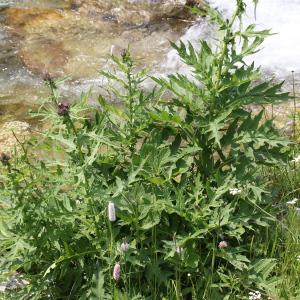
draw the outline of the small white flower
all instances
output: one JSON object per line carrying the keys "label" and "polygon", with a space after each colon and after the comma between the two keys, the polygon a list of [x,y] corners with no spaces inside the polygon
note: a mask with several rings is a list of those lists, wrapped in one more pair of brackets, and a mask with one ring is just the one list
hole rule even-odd
{"label": "small white flower", "polygon": [[241,193],[243,191],[241,189],[235,188],[231,188],[230,187],[229,192],[231,195],[236,195]]}
{"label": "small white flower", "polygon": [[120,247],[123,252],[127,252],[129,250],[130,246],[128,243],[129,242],[124,241],[121,245]]}
{"label": "small white flower", "polygon": [[300,155],[299,155],[293,159],[292,162],[299,163],[300,161]]}
{"label": "small white flower", "polygon": [[296,198],[295,198],[291,200],[286,202],[287,205],[295,205],[297,203],[298,199]]}
{"label": "small white flower", "polygon": [[189,273],[186,275],[189,277],[191,277],[191,274]]}
{"label": "small white flower", "polygon": [[300,262],[300,256],[299,254],[296,258],[297,261]]}
{"label": "small white flower", "polygon": [[259,291],[255,291],[253,292],[249,292],[249,300],[258,300],[262,298],[262,296],[260,292]]}
{"label": "small white flower", "polygon": [[109,201],[108,208],[108,217],[109,221],[114,222],[116,221],[116,214],[115,207],[114,203],[110,202]]}
{"label": "small white flower", "polygon": [[221,241],[218,245],[218,247],[219,249],[223,249],[227,247],[228,247],[228,243],[226,241]]}
{"label": "small white flower", "polygon": [[300,216],[300,208],[295,208],[295,210],[296,214]]}

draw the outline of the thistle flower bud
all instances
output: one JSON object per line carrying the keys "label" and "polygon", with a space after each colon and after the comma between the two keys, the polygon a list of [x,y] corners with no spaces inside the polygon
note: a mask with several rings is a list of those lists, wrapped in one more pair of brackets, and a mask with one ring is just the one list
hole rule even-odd
{"label": "thistle flower bud", "polygon": [[47,82],[51,81],[52,79],[49,73],[47,72],[46,71],[43,75],[43,80]]}
{"label": "thistle flower bud", "polygon": [[122,58],[124,62],[125,61],[127,56],[127,50],[126,49],[122,49],[120,53],[120,54]]}
{"label": "thistle flower bud", "polygon": [[223,249],[228,247],[228,243],[225,241],[221,241],[220,243],[219,241],[218,247],[219,249]]}
{"label": "thistle flower bud", "polygon": [[123,252],[127,252],[129,250],[130,246],[127,241],[124,241],[121,245],[120,247]]}
{"label": "thistle flower bud", "polygon": [[58,104],[58,112],[57,110],[58,115],[63,116],[65,116],[69,114],[70,106],[70,104],[66,102],[61,102],[59,103]]}
{"label": "thistle flower bud", "polygon": [[0,162],[5,166],[7,166],[9,163],[9,161],[11,158],[9,155],[3,152],[0,154]]}
{"label": "thistle flower bud", "polygon": [[121,274],[121,268],[120,263],[116,263],[113,270],[113,279],[117,282],[119,281]]}
{"label": "thistle flower bud", "polygon": [[116,214],[115,207],[114,203],[110,202],[109,201],[108,208],[108,217],[109,221],[114,222],[116,221]]}

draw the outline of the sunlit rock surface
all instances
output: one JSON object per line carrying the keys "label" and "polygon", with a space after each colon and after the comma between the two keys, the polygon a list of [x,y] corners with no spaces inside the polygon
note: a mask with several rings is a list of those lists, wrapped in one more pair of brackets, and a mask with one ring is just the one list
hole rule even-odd
{"label": "sunlit rock surface", "polygon": [[13,151],[15,147],[18,147],[19,143],[20,142],[24,142],[25,139],[29,136],[30,132],[30,126],[28,123],[19,121],[12,121],[4,123],[1,127],[0,125],[0,152],[3,153],[9,154]]}
{"label": "sunlit rock surface", "polygon": [[73,3],[73,7],[78,9],[79,11],[94,15],[98,14],[124,24],[140,25],[145,24],[167,17],[179,17],[184,13],[187,4],[187,0],[114,0],[110,1],[100,0],[75,0]]}

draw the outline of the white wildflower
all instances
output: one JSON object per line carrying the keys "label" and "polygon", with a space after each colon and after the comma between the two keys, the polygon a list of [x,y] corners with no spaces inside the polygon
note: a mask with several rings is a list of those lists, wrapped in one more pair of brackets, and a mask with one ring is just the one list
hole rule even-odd
{"label": "white wildflower", "polygon": [[249,292],[249,300],[257,300],[262,299],[262,296],[260,292],[259,291],[255,291],[253,292]]}
{"label": "white wildflower", "polygon": [[109,221],[114,222],[116,221],[116,214],[115,207],[114,203],[110,202],[109,201],[108,208],[108,217]]}
{"label": "white wildflower", "polygon": [[296,198],[295,198],[291,200],[286,202],[287,205],[295,205],[297,203],[298,199]]}
{"label": "white wildflower", "polygon": [[124,243],[123,241],[120,247],[123,252],[127,252],[129,250],[130,246],[128,242],[124,241]]}
{"label": "white wildflower", "polygon": [[230,187],[229,192],[231,195],[236,195],[241,193],[243,191],[241,189],[235,188],[231,188]]}
{"label": "white wildflower", "polygon": [[300,216],[300,208],[295,208],[295,210],[296,214]]}
{"label": "white wildflower", "polygon": [[296,258],[297,261],[300,262],[300,256],[299,254]]}
{"label": "white wildflower", "polygon": [[300,161],[300,155],[299,155],[293,159],[292,162],[299,163]]}
{"label": "white wildflower", "polygon": [[223,249],[227,247],[228,247],[228,243],[226,241],[221,241],[218,245],[218,247],[219,249]]}

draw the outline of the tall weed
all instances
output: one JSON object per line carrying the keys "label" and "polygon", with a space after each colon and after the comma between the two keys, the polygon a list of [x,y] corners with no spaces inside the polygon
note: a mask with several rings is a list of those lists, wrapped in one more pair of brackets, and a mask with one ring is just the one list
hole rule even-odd
{"label": "tall weed", "polygon": [[257,31],[253,24],[243,29],[242,18],[245,8],[244,1],[238,0],[236,10],[229,21],[217,11],[207,8],[205,12],[213,23],[219,27],[219,39],[216,46],[200,40],[201,47],[198,51],[189,43],[172,44],[183,61],[192,71],[192,78],[174,73],[167,78],[151,78],[157,83],[151,92],[143,90],[143,83],[148,77],[146,71],[137,71],[128,50],[124,50],[119,57],[111,57],[121,76],[102,71],[111,82],[110,94],[121,102],[121,107],[114,104],[103,96],[99,96],[99,106],[88,105],[89,94],[85,94],[75,103],[60,102],[59,81],[50,77],[44,78],[52,94],[36,114],[50,125],[48,130],[38,134],[21,147],[22,151],[10,158],[2,159],[1,220],[1,262],[3,278],[17,271],[27,277],[31,284],[10,294],[13,299],[121,299],[248,299],[249,292],[259,291],[264,296],[273,296],[279,283],[273,277],[277,260],[267,257],[264,247],[256,241],[276,224],[276,207],[272,207],[272,194],[268,191],[269,183],[263,174],[264,168],[285,163],[289,143],[279,135],[271,120],[264,120],[262,111],[256,115],[251,114],[251,106],[288,100],[288,95],[280,91],[282,85],[263,80],[257,67],[245,63],[245,58],[257,52],[265,37],[271,33],[267,30]]}

